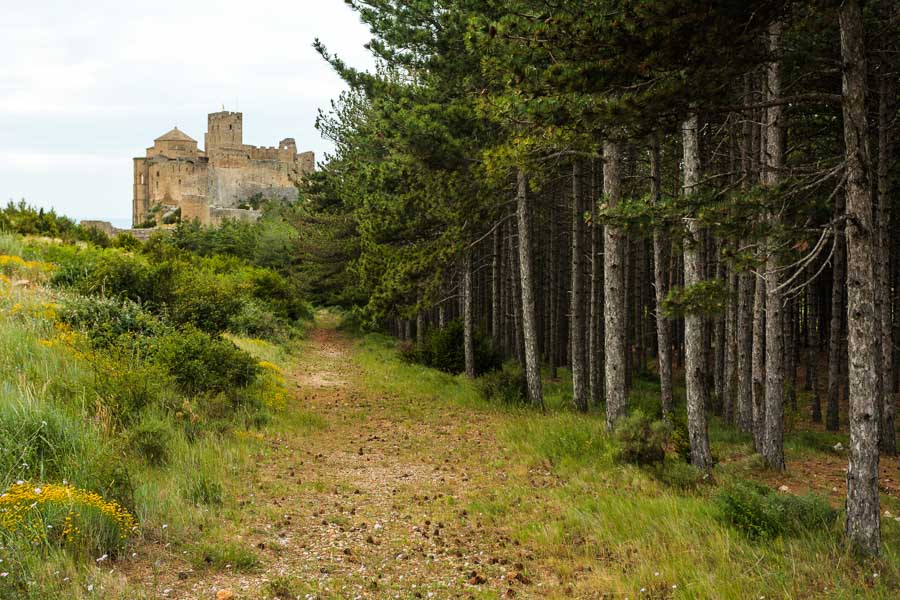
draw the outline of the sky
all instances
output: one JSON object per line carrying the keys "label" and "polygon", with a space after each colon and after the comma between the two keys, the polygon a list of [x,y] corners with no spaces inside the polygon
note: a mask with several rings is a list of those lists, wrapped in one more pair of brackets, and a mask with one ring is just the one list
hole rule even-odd
{"label": "sky", "polygon": [[102,219],[125,227],[131,223],[132,157],[143,156],[155,138],[176,126],[203,144],[207,113],[224,109],[243,112],[244,143],[271,147],[287,136],[296,139],[299,151],[314,150],[318,161],[333,147],[313,127],[318,108],[327,108],[346,86],[311,47],[315,38],[321,39],[329,49],[354,66],[369,68],[373,62],[363,46],[369,39],[368,30],[342,0],[157,0],[139,3],[116,0],[0,0],[0,201],[21,200],[78,219]]}

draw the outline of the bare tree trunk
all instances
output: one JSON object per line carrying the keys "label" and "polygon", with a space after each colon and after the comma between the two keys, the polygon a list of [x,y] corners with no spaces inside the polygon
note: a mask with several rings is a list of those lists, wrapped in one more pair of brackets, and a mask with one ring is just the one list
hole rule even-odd
{"label": "bare tree trunk", "polygon": [[[827,396],[826,428],[831,431],[837,431],[839,427],[839,407],[840,391],[842,380],[842,336],[843,322],[846,317],[844,309],[844,297],[846,277],[846,242],[843,223],[839,222],[835,227],[834,238],[833,275],[832,279],[831,318],[828,351],[828,373]],[[844,196],[839,194],[836,199],[835,206],[835,217],[841,217],[845,210]]]}
{"label": "bare tree trunk", "polygon": [[591,227],[591,273],[590,306],[589,362],[590,380],[590,401],[592,406],[598,407],[602,401],[603,384],[603,357],[601,328],[603,307],[601,295],[602,285],[602,274],[600,252],[600,226],[596,220],[597,210],[598,172],[598,165],[595,160],[592,167],[591,213],[593,217]]}
{"label": "bare tree trunk", "polygon": [[[705,402],[703,333],[702,316],[694,311],[688,311],[685,317],[685,359],[687,416],[692,465],[704,472],[710,471],[713,465],[709,447]],[[699,119],[695,113],[683,123],[684,187],[686,197],[693,194],[699,185],[700,173],[699,142]],[[687,237],[684,243],[684,281],[685,289],[702,282],[702,267],[700,245],[702,241],[702,234],[698,221],[692,217],[687,219]]]}
{"label": "bare tree trunk", "polygon": [[809,288],[809,343],[807,365],[807,379],[812,393],[811,406],[811,418],[813,422],[821,423],[822,419],[821,401],[818,368],[820,338],[819,329],[820,314],[819,314],[820,300],[818,296],[818,286]]}
{"label": "bare tree trunk", "polygon": [[520,168],[517,172],[517,215],[519,242],[519,269],[521,277],[521,289],[525,366],[529,401],[534,405],[543,409],[543,401],[541,375],[537,343],[537,331],[534,300],[532,264],[529,223],[529,209],[527,193],[527,184],[524,170]]}
{"label": "bare tree trunk", "polygon": [[[625,381],[626,351],[626,322],[624,256],[624,235],[618,227],[606,226],[604,230],[604,306],[606,333],[605,338],[606,420],[607,429],[613,429],[617,420],[627,414],[628,404]],[[621,156],[618,142],[606,141],[604,145],[604,197],[610,207],[617,206],[621,196]]]}
{"label": "bare tree trunk", "polygon": [[[724,413],[726,403],[725,392],[726,387],[725,374],[725,360],[727,352],[725,346],[727,309],[726,312],[715,316],[713,324],[713,335],[715,342],[715,352],[713,356],[714,364],[714,387],[717,398]],[[727,282],[724,262],[717,258],[716,277],[720,280]],[[716,248],[720,245],[716,243]]]}
{"label": "bare tree trunk", "polygon": [[[658,353],[658,368],[661,386],[661,409],[664,420],[671,422],[673,406],[672,381],[671,337],[671,328],[670,321],[664,316],[662,307],[667,291],[667,280],[666,268],[668,264],[668,241],[660,229],[655,229],[653,233],[654,268],[655,293],[656,297],[656,321]],[[650,150],[650,161],[651,203],[655,204],[659,202],[661,196],[660,157],[659,140],[655,134],[651,139]]]}
{"label": "bare tree trunk", "polygon": [[873,260],[876,249],[876,238],[874,234],[872,191],[868,177],[870,162],[867,145],[866,98],[866,67],[862,13],[857,0],[844,0],[840,10],[841,45],[843,63],[842,84],[847,183],[848,319],[850,457],[847,477],[848,481],[846,534],[854,547],[865,554],[876,555],[880,552],[880,515],[878,483],[879,456],[878,443],[877,377],[872,367],[878,354],[882,353],[881,337],[876,335],[874,307],[875,295],[875,276]]}
{"label": "bare tree trunk", "polygon": [[[767,245],[766,286],[766,366],[765,413],[762,455],[768,467],[780,471],[785,469],[783,445],[784,392],[785,378],[784,374],[785,360],[783,309],[783,296],[781,290],[781,263],[777,245],[777,238],[770,238]],[[766,127],[766,186],[771,188],[778,184],[783,166],[782,151],[783,145],[782,106],[768,107]],[[776,59],[767,65],[767,86],[770,99],[777,99],[781,92],[780,62]],[[783,25],[779,20],[771,24],[768,32],[769,50],[775,56],[781,52]],[[777,228],[780,224],[777,212],[770,215],[770,223]]]}
{"label": "bare tree trunk", "polygon": [[755,274],[746,272],[739,275],[739,283],[737,325],[737,376],[736,419],[738,428],[745,433],[753,432],[753,372],[752,368],[753,334],[753,307]]}
{"label": "bare tree trunk", "polygon": [[[727,307],[725,320],[725,355],[724,360],[723,417],[725,422],[734,425],[736,420],[736,408],[735,404],[737,372],[736,362],[737,358],[737,321],[738,303],[731,301]],[[729,269],[728,280],[728,292],[733,295],[737,294],[738,277],[733,269]]]}
{"label": "bare tree trunk", "polygon": [[557,267],[558,259],[557,255],[559,242],[557,232],[559,226],[557,218],[551,218],[550,229],[551,233],[549,262],[550,268],[550,295],[548,300],[550,304],[550,324],[548,357],[549,355],[550,379],[556,379],[559,359],[559,352],[558,348],[559,338],[558,330],[560,319],[560,315],[558,298],[559,292],[559,271]]}
{"label": "bare tree trunk", "polygon": [[580,412],[586,412],[588,407],[586,383],[587,367],[586,362],[583,264],[584,218],[583,220],[581,166],[579,160],[574,159],[572,169],[572,232],[571,285],[570,308],[571,371],[573,387],[573,398],[575,409]]}
{"label": "bare tree trunk", "polygon": [[500,298],[501,278],[500,273],[502,244],[501,241],[501,227],[499,223],[495,226],[492,237],[493,247],[491,279],[491,335],[494,348],[498,350],[500,343],[500,314],[501,308]]}
{"label": "bare tree trunk", "polygon": [[752,408],[754,445],[757,452],[762,453],[765,419],[765,388],[764,384],[765,370],[765,329],[766,317],[765,313],[766,295],[766,280],[757,277],[753,310],[752,341]]}
{"label": "bare tree trunk", "polygon": [[893,365],[893,326],[891,300],[890,247],[891,213],[890,180],[890,167],[893,159],[892,116],[896,114],[896,86],[890,75],[882,75],[880,82],[879,107],[879,150],[877,174],[878,178],[878,233],[876,270],[877,278],[877,291],[880,307],[880,331],[882,351],[882,397],[880,439],[880,447],[882,452],[888,455],[897,455],[895,421],[895,403]]}
{"label": "bare tree trunk", "polygon": [[467,250],[464,257],[462,290],[463,296],[464,351],[465,371],[467,377],[471,378],[475,378],[474,335],[473,284],[472,261],[472,250]]}

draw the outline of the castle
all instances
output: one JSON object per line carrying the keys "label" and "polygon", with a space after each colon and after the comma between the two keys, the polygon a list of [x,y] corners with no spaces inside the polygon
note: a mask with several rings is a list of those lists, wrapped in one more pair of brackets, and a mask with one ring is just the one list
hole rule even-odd
{"label": "castle", "polygon": [[258,200],[274,198],[292,199],[297,197],[295,182],[314,169],[314,153],[308,152],[298,153],[294,139],[284,138],[277,147],[260,147],[244,144],[242,137],[242,113],[223,111],[209,114],[203,152],[198,149],[198,142],[176,127],[154,140],[154,145],[146,150],[146,157],[134,157],[133,227],[145,227],[195,219],[205,225],[216,225],[224,219],[256,219],[259,215]]}

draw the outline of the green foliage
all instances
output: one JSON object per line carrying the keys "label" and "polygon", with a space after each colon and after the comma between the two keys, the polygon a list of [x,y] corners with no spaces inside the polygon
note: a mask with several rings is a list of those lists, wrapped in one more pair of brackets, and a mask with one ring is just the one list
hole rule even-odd
{"label": "green foliage", "polygon": [[838,514],[825,499],[815,495],[798,496],[778,493],[767,487],[748,482],[737,482],[719,490],[714,499],[720,520],[734,527],[752,539],[763,539],[786,535],[796,535],[816,532],[829,529],[834,523]]}
{"label": "green foliage", "polygon": [[240,311],[241,299],[231,281],[208,272],[192,272],[185,270],[179,274],[170,311],[170,317],[176,324],[189,325],[211,334],[217,334],[226,330],[232,315]]}
{"label": "green foliage", "polygon": [[616,455],[619,460],[626,463],[638,465],[649,465],[661,463],[665,457],[665,449],[671,434],[671,427],[663,421],[654,421],[639,410],[635,410],[617,423],[614,432],[614,438],[618,446]]}
{"label": "green foliage", "polygon": [[667,317],[674,318],[690,314],[712,315],[721,314],[726,308],[731,299],[731,295],[723,280],[715,279],[700,281],[688,287],[679,287],[671,289],[663,302],[663,310]]}
{"label": "green foliage", "polygon": [[489,402],[499,402],[506,405],[522,405],[526,403],[527,393],[527,381],[523,369],[516,364],[507,364],[500,370],[492,371],[481,376],[475,381],[480,397]]}
{"label": "green foliage", "polygon": [[62,296],[59,312],[59,318],[63,323],[86,333],[95,347],[109,347],[123,335],[142,336],[157,336],[168,330],[162,322],[135,302],[130,300],[73,294]]}
{"label": "green foliage", "polygon": [[176,435],[170,421],[162,415],[151,413],[146,413],[129,432],[129,445],[132,451],[152,466],[159,467],[167,465],[172,457],[172,448]]}
{"label": "green foliage", "polygon": [[190,396],[201,394],[215,394],[238,390],[253,383],[259,372],[259,368],[255,360],[228,340],[188,327],[180,331],[169,334],[160,339],[156,359],[174,378],[179,388]]}
{"label": "green foliage", "polygon": [[[442,329],[434,329],[427,334],[422,348],[412,347],[401,348],[401,353],[406,360],[432,367],[447,373],[456,374],[465,372],[464,335],[463,323],[458,319],[450,322]],[[476,375],[486,373],[499,369],[502,364],[499,354],[493,350],[489,337],[476,330],[474,338],[474,350]]]}

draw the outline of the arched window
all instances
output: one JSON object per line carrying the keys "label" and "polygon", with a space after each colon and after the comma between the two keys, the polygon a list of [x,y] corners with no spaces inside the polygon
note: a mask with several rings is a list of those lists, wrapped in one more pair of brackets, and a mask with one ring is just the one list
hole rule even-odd
{"label": "arched window", "polygon": [[142,186],[145,182],[145,178],[143,172],[140,176],[140,183]]}

